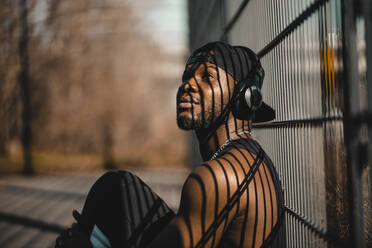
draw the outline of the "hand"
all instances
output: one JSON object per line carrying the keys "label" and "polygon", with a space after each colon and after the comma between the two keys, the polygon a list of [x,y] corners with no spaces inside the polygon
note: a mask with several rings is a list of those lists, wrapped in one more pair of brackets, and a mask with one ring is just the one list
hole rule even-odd
{"label": "hand", "polygon": [[73,223],[71,227],[65,230],[57,237],[56,241],[55,248],[93,248],[93,247],[89,240],[89,235],[79,223],[81,216],[78,212],[79,211],[74,210],[73,213],[74,218],[77,220],[77,223]]}

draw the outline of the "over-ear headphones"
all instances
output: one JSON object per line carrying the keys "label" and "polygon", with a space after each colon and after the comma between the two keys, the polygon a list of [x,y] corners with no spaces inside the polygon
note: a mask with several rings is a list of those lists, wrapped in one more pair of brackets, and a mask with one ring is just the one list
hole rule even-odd
{"label": "over-ear headphones", "polygon": [[232,111],[235,117],[242,120],[253,119],[253,114],[254,116],[255,111],[259,109],[262,103],[262,96],[261,89],[263,81],[265,74],[263,69],[257,57],[255,64],[251,70],[251,72],[248,77],[242,80],[236,85],[235,90],[235,96],[232,103],[233,107]]}

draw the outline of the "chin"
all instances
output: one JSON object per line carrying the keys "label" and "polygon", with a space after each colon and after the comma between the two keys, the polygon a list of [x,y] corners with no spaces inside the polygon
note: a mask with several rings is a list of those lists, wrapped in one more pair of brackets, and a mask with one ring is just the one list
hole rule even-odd
{"label": "chin", "polygon": [[201,118],[194,118],[194,119],[187,116],[182,115],[178,115],[177,122],[179,128],[185,130],[198,130],[206,128],[210,125],[210,120],[202,121]]}
{"label": "chin", "polygon": [[207,128],[211,125],[212,121],[211,116],[208,111],[207,113],[206,111],[206,119],[202,118],[202,117],[201,113],[194,113],[194,115],[189,112],[185,111],[186,112],[179,112],[177,109],[177,123],[179,128],[185,130],[198,130]]}
{"label": "chin", "polygon": [[194,128],[194,121],[192,119],[185,116],[179,116],[178,114],[177,119],[177,123],[179,128],[185,130],[193,130]]}

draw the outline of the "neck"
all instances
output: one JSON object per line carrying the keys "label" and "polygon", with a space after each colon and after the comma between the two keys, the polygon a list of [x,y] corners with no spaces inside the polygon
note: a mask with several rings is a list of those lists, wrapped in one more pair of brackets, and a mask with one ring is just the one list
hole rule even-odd
{"label": "neck", "polygon": [[239,120],[235,118],[230,114],[226,121],[222,124],[214,129],[216,130],[205,129],[197,130],[196,133],[199,143],[199,149],[204,162],[205,161],[209,160],[216,151],[226,142],[230,139],[234,140],[240,138],[251,138],[249,133],[251,129],[250,121],[245,121]]}

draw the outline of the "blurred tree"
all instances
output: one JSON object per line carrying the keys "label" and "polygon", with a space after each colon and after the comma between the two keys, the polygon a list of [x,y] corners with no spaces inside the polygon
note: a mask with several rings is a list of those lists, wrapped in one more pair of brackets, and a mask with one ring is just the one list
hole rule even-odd
{"label": "blurred tree", "polygon": [[22,136],[23,160],[24,167],[23,169],[23,173],[28,175],[33,173],[32,164],[32,126],[31,98],[31,91],[29,71],[29,59],[28,44],[29,40],[28,21],[28,11],[27,0],[20,0],[19,8],[20,20],[20,27],[19,50],[20,65],[19,80],[21,94],[22,108]]}
{"label": "blurred tree", "polygon": [[23,172],[27,174],[32,173],[31,147],[32,143],[31,116],[31,106],[30,93],[31,83],[29,75],[28,48],[29,34],[28,11],[34,7],[34,1],[28,1],[23,0],[19,1],[1,1],[0,4],[1,50],[0,67],[0,102],[1,106],[0,113],[0,122],[2,123],[0,133],[0,155],[6,156],[8,152],[7,146],[10,140],[15,137],[20,136],[22,142],[24,163]]}
{"label": "blurred tree", "polygon": [[[138,31],[136,26],[138,21],[131,13],[131,9],[124,2],[111,0],[63,0],[28,0],[29,11],[28,34],[28,72],[30,84],[30,107],[32,111],[32,134],[34,151],[52,154],[98,154],[104,160],[102,164],[111,166],[116,163],[155,164],[175,164],[183,162],[185,146],[182,139],[184,134],[178,133],[175,118],[175,91],[182,68],[183,57],[177,57],[166,53],[161,49],[146,35]],[[18,6],[10,1],[0,1],[0,27],[7,37],[0,36],[1,42],[0,74],[2,82],[0,86],[0,120],[2,124],[0,131],[0,152],[6,153],[12,140],[21,139],[21,100],[15,75],[20,72],[20,62],[15,55],[21,51],[13,44],[19,42],[20,22],[14,12]]]}
{"label": "blurred tree", "polygon": [[7,144],[11,138],[17,135],[19,124],[20,105],[19,104],[19,85],[15,84],[18,72],[18,51],[18,40],[19,36],[17,36],[19,20],[17,9],[19,4],[15,1],[0,1],[0,42],[1,46],[0,53],[0,119],[1,126],[0,131],[0,156],[6,156],[8,151]]}

